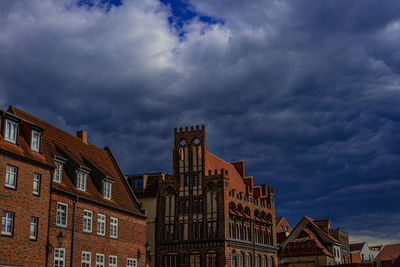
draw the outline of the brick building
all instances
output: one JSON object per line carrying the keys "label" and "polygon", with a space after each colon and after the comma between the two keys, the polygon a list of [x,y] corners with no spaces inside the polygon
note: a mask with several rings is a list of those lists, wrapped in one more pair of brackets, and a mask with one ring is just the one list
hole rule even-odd
{"label": "brick building", "polygon": [[81,130],[75,137],[14,107],[10,107],[7,112],[1,112],[2,138],[0,142],[0,167],[2,182],[6,186],[0,188],[2,220],[2,234],[0,238],[0,264],[22,266],[128,266],[132,267],[145,266],[145,218],[144,213],[128,184],[109,148],[101,149],[87,142],[87,133]]}
{"label": "brick building", "polygon": [[282,244],[282,250],[280,254],[280,265],[285,267],[300,266],[314,266],[324,266],[342,263],[341,249],[341,245],[340,241],[333,237],[332,226],[330,220],[317,220],[304,216],[296,226],[291,233]]}
{"label": "brick building", "polygon": [[[157,230],[154,266],[189,266],[193,267],[202,266],[277,266],[277,254],[275,225],[275,212],[274,193],[273,189],[265,185],[253,186],[253,178],[245,175],[244,161],[227,162],[207,151],[205,127],[196,127],[174,130],[173,169],[172,175],[165,175],[162,179],[154,177],[149,181],[147,175],[131,175],[128,179],[135,189],[143,190],[143,194],[136,193],[140,200],[149,196],[157,198],[156,211]],[[141,179],[151,182],[152,186],[145,189],[140,187],[144,184]],[[157,188],[157,192],[149,193],[152,189]]]}
{"label": "brick building", "polygon": [[285,217],[276,217],[275,225],[277,236],[277,243],[279,247],[286,239],[288,237],[292,230],[291,226],[290,226]]}

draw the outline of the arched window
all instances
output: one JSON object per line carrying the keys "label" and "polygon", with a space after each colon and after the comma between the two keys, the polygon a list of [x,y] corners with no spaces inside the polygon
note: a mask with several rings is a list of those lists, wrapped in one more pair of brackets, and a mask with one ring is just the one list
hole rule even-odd
{"label": "arched window", "polygon": [[274,267],[274,259],[271,255],[270,258],[270,267]]}
{"label": "arched window", "polygon": [[267,267],[267,258],[268,257],[264,256],[262,258],[262,267]]}
{"label": "arched window", "polygon": [[234,250],[232,251],[231,260],[231,267],[236,267],[236,251]]}
{"label": "arched window", "polygon": [[200,259],[200,254],[197,252],[193,252],[192,254],[191,252],[190,259],[190,267],[199,267],[201,266]]}
{"label": "arched window", "polygon": [[247,253],[246,258],[246,267],[252,267],[252,258],[250,254],[251,253]]}
{"label": "arched window", "polygon": [[244,253],[243,252],[239,252],[239,267],[244,267]]}
{"label": "arched window", "polygon": [[216,264],[216,252],[214,251],[208,251],[206,255],[206,267],[214,267],[218,266]]}
{"label": "arched window", "polygon": [[261,259],[260,261],[260,255],[256,255],[255,264],[256,267],[261,267],[260,263]]}
{"label": "arched window", "polygon": [[180,266],[178,264],[178,255],[176,254],[168,254],[164,256],[164,266],[167,267],[176,267]]}

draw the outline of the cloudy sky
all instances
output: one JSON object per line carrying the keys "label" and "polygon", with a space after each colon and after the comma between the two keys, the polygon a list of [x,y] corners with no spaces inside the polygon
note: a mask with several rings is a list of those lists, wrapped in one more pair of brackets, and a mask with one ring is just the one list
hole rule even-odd
{"label": "cloudy sky", "polygon": [[80,129],[88,130],[90,142],[102,147],[109,144],[126,173],[158,171],[170,172],[173,128],[187,125],[206,124],[209,151],[229,161],[245,159],[247,175],[255,176],[256,183],[265,183],[274,187],[276,192],[277,216],[285,216],[293,227],[305,215],[318,219],[331,218],[333,225],[350,231],[352,241],[367,241],[372,244],[400,242],[400,1],[362,0],[345,1],[281,0],[146,0],[105,1],[43,0],[1,0],[0,5],[0,108],[5,109],[12,104],[72,133]]}

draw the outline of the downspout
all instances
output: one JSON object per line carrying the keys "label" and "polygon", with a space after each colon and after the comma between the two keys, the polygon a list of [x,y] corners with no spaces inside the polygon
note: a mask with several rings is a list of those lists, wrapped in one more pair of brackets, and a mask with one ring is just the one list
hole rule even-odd
{"label": "downspout", "polygon": [[74,249],[75,233],[75,229],[76,211],[76,205],[79,200],[79,196],[76,196],[76,199],[74,199],[73,214],[72,232],[71,243],[71,259],[70,266],[73,267],[74,257]]}
{"label": "downspout", "polygon": [[52,192],[52,188],[53,182],[52,184],[53,178],[53,172],[55,171],[51,171],[50,174],[50,180],[49,197],[49,201],[48,214],[48,218],[47,235],[46,252],[45,266],[48,266],[48,259],[50,255],[49,253],[49,249],[51,245],[50,244],[49,237],[50,227],[51,209],[51,202],[52,196],[51,198]]}

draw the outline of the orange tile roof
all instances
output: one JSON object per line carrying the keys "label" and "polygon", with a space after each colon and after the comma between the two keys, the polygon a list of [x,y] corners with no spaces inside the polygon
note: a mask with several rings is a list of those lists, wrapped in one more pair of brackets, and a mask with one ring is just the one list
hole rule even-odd
{"label": "orange tile roof", "polygon": [[227,162],[211,153],[207,151],[206,150],[205,157],[205,165],[206,173],[208,173],[208,170],[211,170],[213,174],[216,168],[219,172],[222,168],[228,171],[228,177],[230,178],[228,188],[229,191],[233,189],[236,189],[238,193],[241,192],[246,193],[246,186],[245,182],[243,178],[236,169],[233,164]]}
{"label": "orange tile roof", "polygon": [[[81,139],[70,134],[21,110],[10,106],[9,111],[22,118],[31,122],[45,130],[42,136],[43,147],[41,157],[52,160],[51,154],[58,156],[64,157],[78,165],[92,169],[94,166],[103,177],[99,177],[90,172],[88,175],[86,192],[76,189],[74,182],[75,178],[63,167],[63,177],[62,184],[57,183],[53,183],[55,188],[99,202],[103,203],[143,216],[143,212],[140,210],[140,206],[123,175],[110,149],[107,148],[103,149],[97,147],[89,143],[87,144],[83,143]],[[97,186],[100,180],[106,176],[114,178],[112,189],[112,200],[107,200],[102,197],[101,189]],[[22,148],[26,145],[22,142]],[[21,154],[25,153],[21,150]]]}
{"label": "orange tile roof", "polygon": [[374,261],[380,260],[383,261],[391,260],[396,259],[399,257],[400,257],[400,244],[392,244],[390,245],[385,245],[377,256]]}

